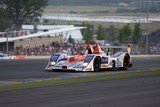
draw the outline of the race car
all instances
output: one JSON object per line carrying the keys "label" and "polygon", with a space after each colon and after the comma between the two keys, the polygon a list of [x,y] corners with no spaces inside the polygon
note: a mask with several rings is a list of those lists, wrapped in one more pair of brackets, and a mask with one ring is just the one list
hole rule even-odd
{"label": "race car", "polygon": [[[126,70],[130,67],[132,66],[130,54],[130,45],[127,46],[129,47],[115,46],[106,46],[105,48],[107,49],[106,52],[102,51],[101,47],[99,46],[101,45],[96,44],[96,47],[95,45],[93,53],[87,55],[83,61],[79,61],[79,62],[69,65],[71,66],[62,65],[62,70],[65,69],[65,70],[80,71],[101,71],[103,69],[111,69]],[[111,49],[115,51],[115,49],[127,49],[127,51],[121,51],[115,52],[111,52]]]}
{"label": "race car", "polygon": [[[122,70],[126,70],[130,67],[132,66],[130,54],[130,45],[127,46],[129,47],[113,46],[103,46],[103,48],[106,48],[102,50],[101,46],[97,44],[93,47],[92,45],[88,45],[87,48],[86,53],[83,55],[78,55],[68,56],[64,58],[59,57],[62,55],[63,57],[63,54],[56,55],[52,55],[46,68],[46,70],[51,70],[58,71],[56,70],[75,71],[99,71],[103,69],[108,69],[112,68]],[[111,49],[127,49],[127,51],[125,51],[111,52]]]}
{"label": "race car", "polygon": [[12,59],[12,57],[7,55],[7,54],[0,53],[0,59]]}
{"label": "race car", "polygon": [[0,53],[0,59],[25,59],[25,55],[10,55],[2,53]]}

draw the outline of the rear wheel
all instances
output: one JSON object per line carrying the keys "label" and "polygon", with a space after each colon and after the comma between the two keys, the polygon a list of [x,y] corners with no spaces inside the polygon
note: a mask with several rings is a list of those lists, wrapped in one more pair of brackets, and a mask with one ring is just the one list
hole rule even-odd
{"label": "rear wheel", "polygon": [[112,64],[112,68],[115,68],[115,61],[113,59]]}
{"label": "rear wheel", "polygon": [[122,68],[119,68],[119,70],[127,70],[129,68],[130,64],[130,58],[128,54],[127,53],[124,57],[123,66]]}
{"label": "rear wheel", "polygon": [[100,69],[101,62],[101,58],[100,57],[96,57],[94,60],[94,65],[93,63],[94,71],[99,71]]}

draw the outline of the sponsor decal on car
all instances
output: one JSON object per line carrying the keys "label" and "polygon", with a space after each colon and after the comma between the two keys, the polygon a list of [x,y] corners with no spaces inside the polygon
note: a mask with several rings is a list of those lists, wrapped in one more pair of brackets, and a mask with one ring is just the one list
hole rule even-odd
{"label": "sponsor decal on car", "polygon": [[109,66],[106,64],[101,64],[101,68],[107,68]]}

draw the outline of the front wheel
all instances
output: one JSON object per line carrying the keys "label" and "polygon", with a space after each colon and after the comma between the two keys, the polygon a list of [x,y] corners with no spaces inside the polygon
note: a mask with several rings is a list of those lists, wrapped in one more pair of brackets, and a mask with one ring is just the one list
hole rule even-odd
{"label": "front wheel", "polygon": [[101,58],[100,57],[96,57],[94,60],[94,65],[93,63],[94,71],[99,71],[100,69],[101,62]]}

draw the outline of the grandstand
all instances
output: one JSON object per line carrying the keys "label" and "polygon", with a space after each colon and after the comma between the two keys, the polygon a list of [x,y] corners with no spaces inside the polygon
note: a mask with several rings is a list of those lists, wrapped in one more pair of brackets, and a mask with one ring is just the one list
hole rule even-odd
{"label": "grandstand", "polygon": [[25,48],[26,47],[35,47],[43,45],[48,45],[52,43],[54,41],[61,41],[66,40],[69,36],[70,35],[75,39],[82,39],[82,35],[80,31],[80,29],[86,28],[84,27],[75,27],[72,25],[36,25],[38,26],[30,25],[22,25],[22,29],[17,31],[7,32],[1,32],[0,35],[0,51],[5,51],[6,49],[7,42],[8,44],[9,50],[13,50],[16,46],[17,47],[21,46]]}

